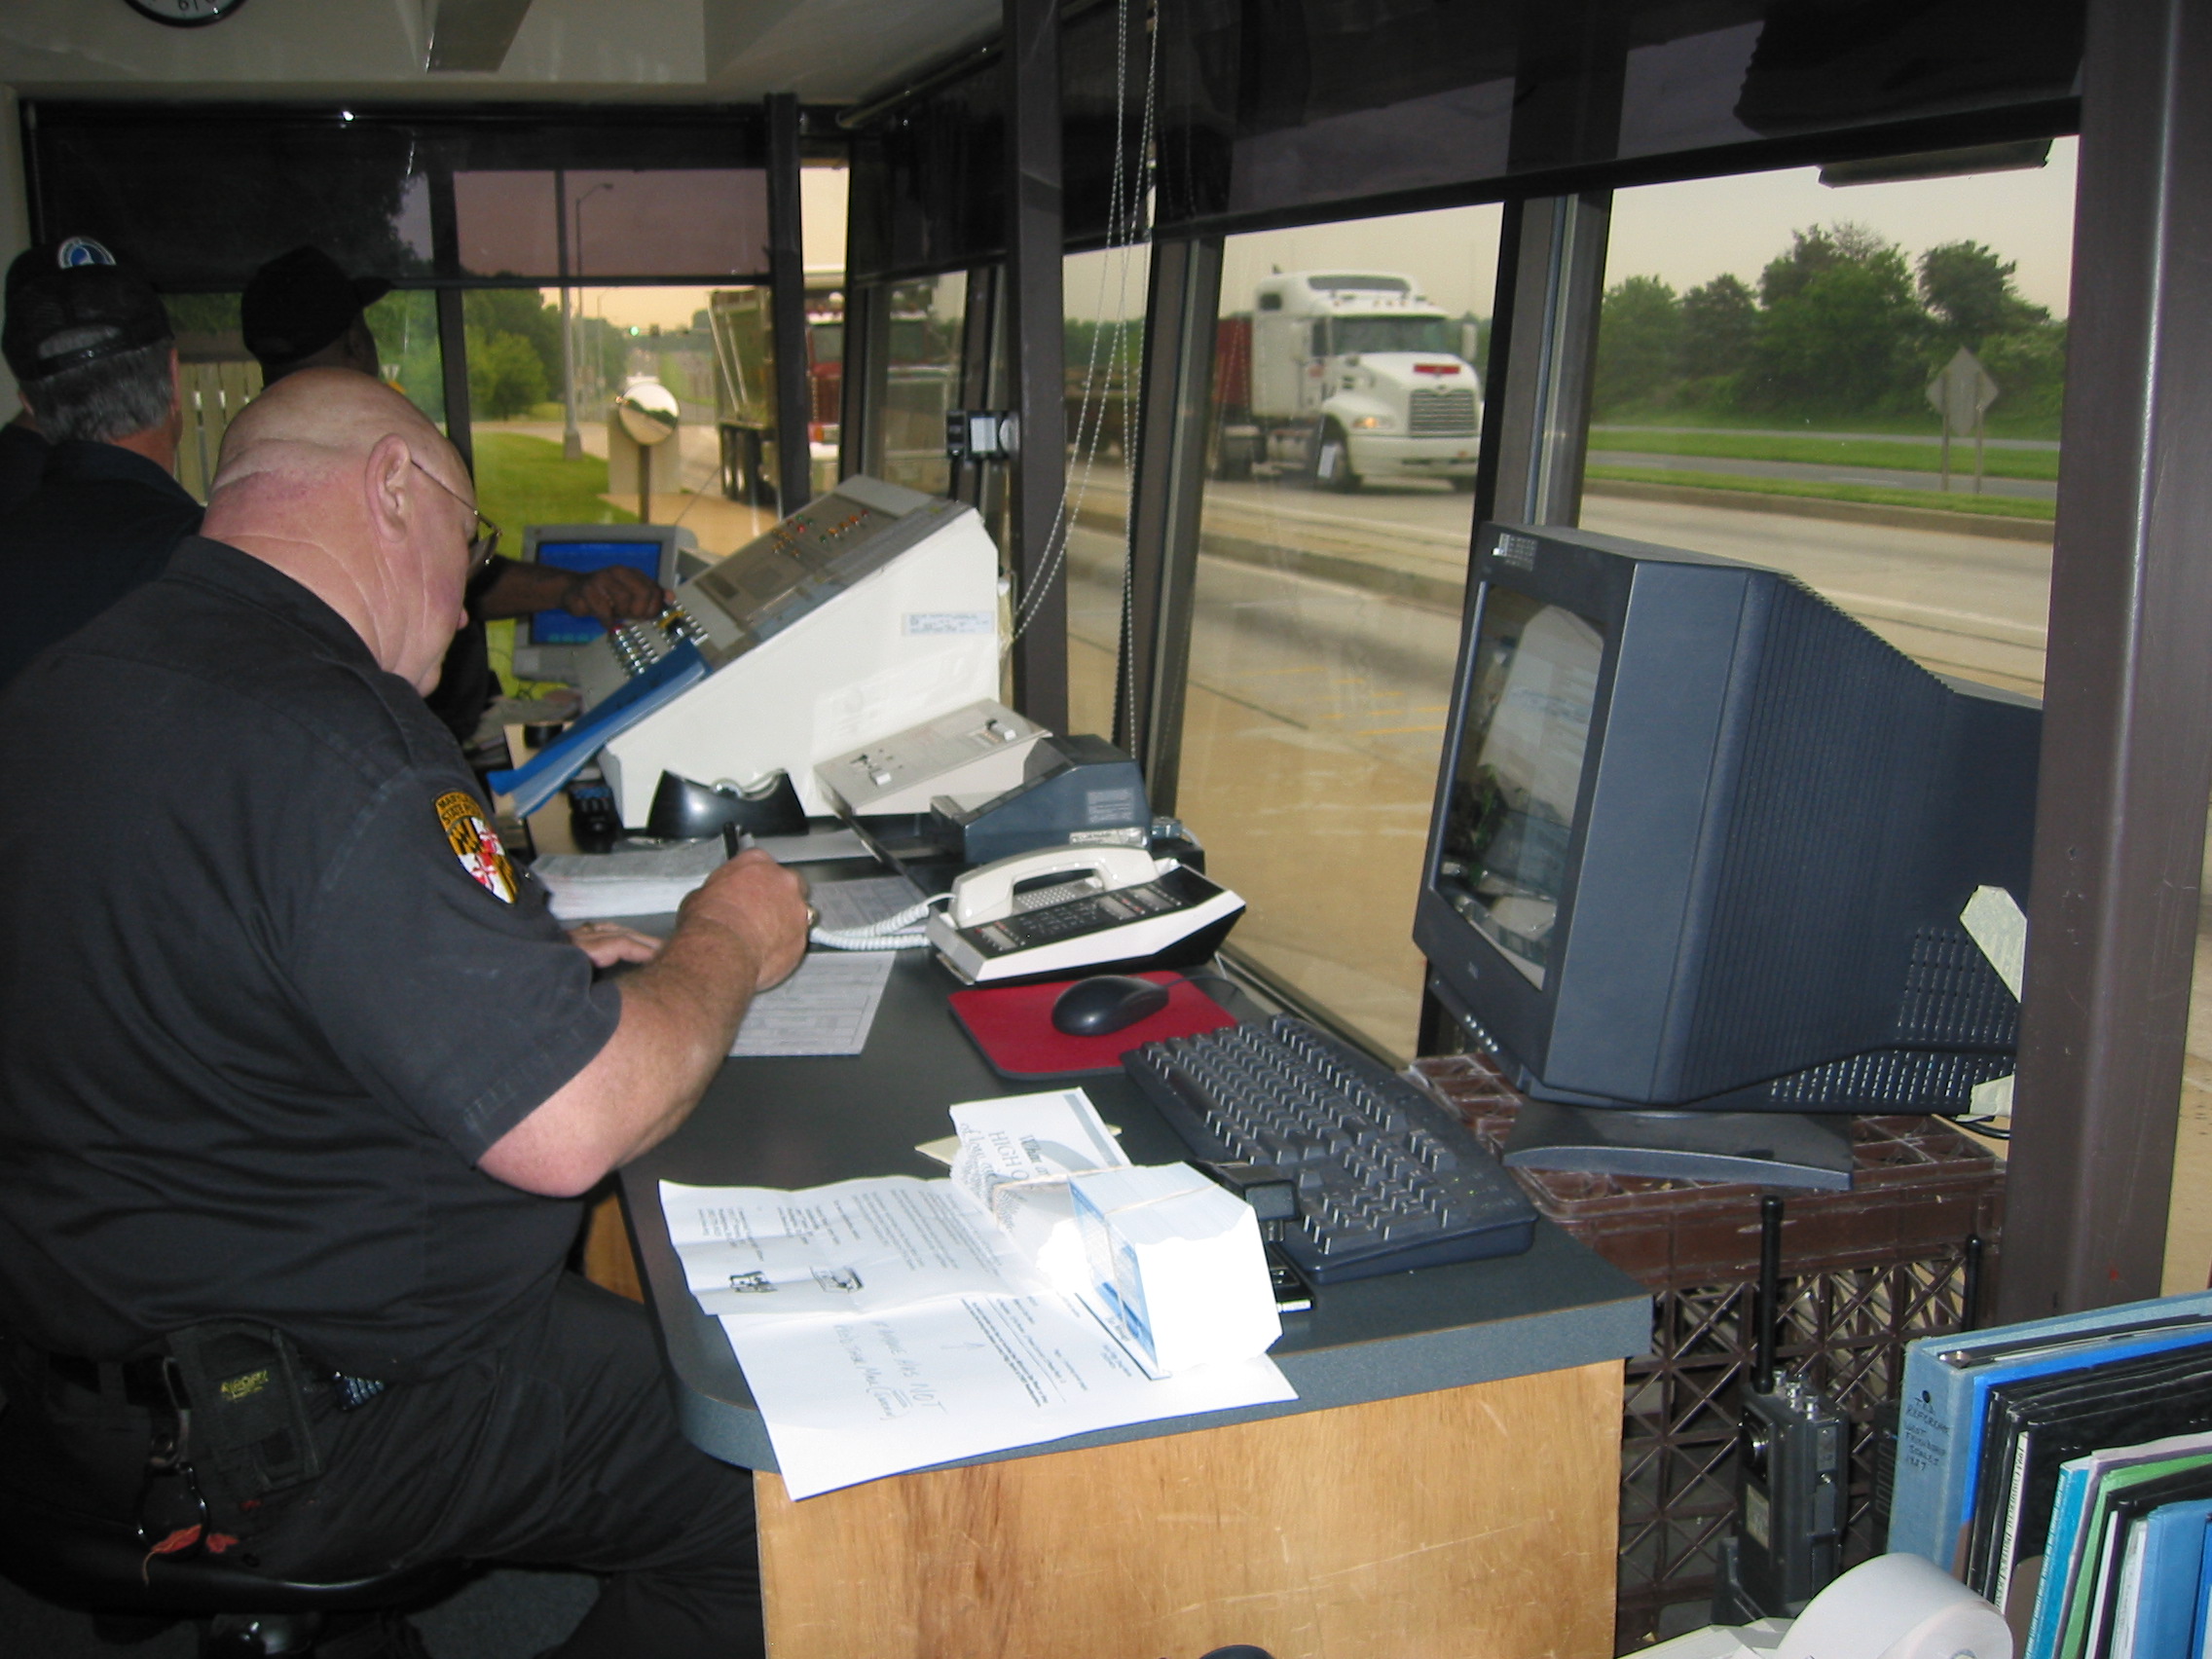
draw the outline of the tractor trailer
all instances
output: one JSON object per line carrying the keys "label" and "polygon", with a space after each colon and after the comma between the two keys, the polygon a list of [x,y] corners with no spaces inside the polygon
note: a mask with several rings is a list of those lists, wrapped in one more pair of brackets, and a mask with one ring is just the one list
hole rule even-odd
{"label": "tractor trailer", "polygon": [[1468,328],[1422,296],[1407,276],[1368,272],[1307,272],[1272,275],[1258,283],[1253,313],[1222,318],[1216,340],[1214,472],[1227,480],[1249,477],[1256,468],[1306,475],[1318,488],[1351,491],[1365,479],[1441,478],[1462,491],[1474,488],[1481,409],[1480,380],[1466,357]]}

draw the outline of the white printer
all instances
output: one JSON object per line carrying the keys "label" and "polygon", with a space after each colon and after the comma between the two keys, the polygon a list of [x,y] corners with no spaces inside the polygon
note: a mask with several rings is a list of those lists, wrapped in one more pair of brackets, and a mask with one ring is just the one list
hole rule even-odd
{"label": "white printer", "polygon": [[599,756],[624,824],[643,825],[664,769],[701,782],[750,785],[777,769],[787,772],[810,814],[833,810],[814,768],[882,735],[995,695],[1000,674],[998,553],[973,508],[856,475],[677,589],[677,604],[692,625],[668,631],[630,623],[610,637],[611,650],[593,654],[583,677],[588,712],[688,639],[707,663],[707,676],[609,737]]}

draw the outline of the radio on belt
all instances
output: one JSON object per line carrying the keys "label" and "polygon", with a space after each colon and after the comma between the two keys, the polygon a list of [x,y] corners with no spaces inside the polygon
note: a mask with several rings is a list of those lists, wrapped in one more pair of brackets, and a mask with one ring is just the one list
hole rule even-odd
{"label": "radio on belt", "polygon": [[1129,756],[1100,737],[1043,735],[1028,749],[1021,781],[1004,793],[982,797],[940,795],[932,801],[927,835],[974,866],[1037,848],[1072,842],[1145,847],[1153,822],[1142,774]]}

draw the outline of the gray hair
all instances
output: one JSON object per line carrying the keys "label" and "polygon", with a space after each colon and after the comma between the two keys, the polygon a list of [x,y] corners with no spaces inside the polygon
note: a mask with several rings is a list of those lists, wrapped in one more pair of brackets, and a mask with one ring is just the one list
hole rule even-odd
{"label": "gray hair", "polygon": [[[173,342],[165,341],[125,350],[23,384],[20,389],[42,434],[55,443],[70,439],[109,443],[163,425],[170,416],[174,391],[169,366]],[[121,333],[112,326],[72,329],[41,342],[42,354],[51,355],[94,346]]]}

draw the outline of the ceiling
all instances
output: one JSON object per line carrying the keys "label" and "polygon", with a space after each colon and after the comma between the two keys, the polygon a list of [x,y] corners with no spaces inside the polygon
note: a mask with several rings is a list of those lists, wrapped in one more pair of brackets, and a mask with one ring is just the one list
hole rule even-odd
{"label": "ceiling", "polygon": [[[923,67],[998,33],[1001,0],[244,0],[236,12],[213,25],[179,30],[153,22],[122,0],[6,0],[0,7],[0,83],[21,95],[231,100],[310,98],[710,102],[757,100],[769,92],[792,92],[810,103],[852,103],[895,88]],[[433,55],[442,62],[498,63],[498,68],[426,69]]]}

